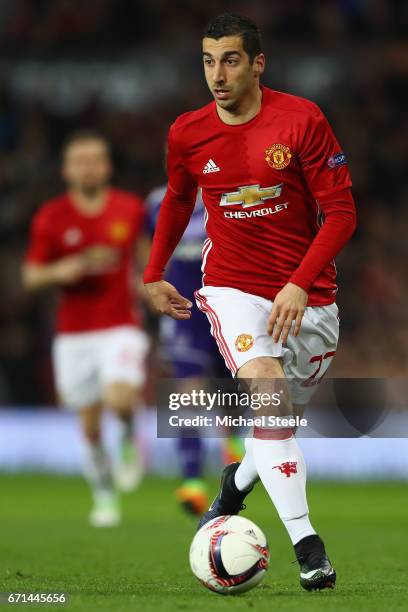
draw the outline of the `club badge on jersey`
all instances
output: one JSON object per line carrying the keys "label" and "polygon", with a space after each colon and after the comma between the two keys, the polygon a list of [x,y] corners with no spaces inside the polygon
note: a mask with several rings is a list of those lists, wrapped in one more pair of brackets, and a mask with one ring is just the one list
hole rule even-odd
{"label": "club badge on jersey", "polygon": [[265,151],[265,159],[269,165],[271,167],[276,170],[281,170],[287,167],[290,163],[292,156],[292,154],[289,147],[285,145],[279,143],[275,143]]}
{"label": "club badge on jersey", "polygon": [[109,233],[111,238],[116,242],[123,242],[127,240],[131,232],[131,228],[129,224],[125,221],[119,220],[115,220],[111,225],[109,229]]}

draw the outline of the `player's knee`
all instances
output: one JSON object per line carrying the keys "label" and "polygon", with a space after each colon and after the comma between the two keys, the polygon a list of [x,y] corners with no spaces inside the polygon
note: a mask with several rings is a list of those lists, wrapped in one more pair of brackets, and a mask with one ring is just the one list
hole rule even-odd
{"label": "player's knee", "polygon": [[285,378],[285,374],[283,370],[281,360],[274,357],[255,357],[239,368],[237,376],[241,381],[242,387],[249,393],[263,392],[272,394],[275,388],[276,380]]}
{"label": "player's knee", "polygon": [[137,388],[128,384],[122,383],[114,383],[105,388],[104,398],[104,402],[107,408],[118,414],[128,414],[132,412],[137,400],[138,392]]}

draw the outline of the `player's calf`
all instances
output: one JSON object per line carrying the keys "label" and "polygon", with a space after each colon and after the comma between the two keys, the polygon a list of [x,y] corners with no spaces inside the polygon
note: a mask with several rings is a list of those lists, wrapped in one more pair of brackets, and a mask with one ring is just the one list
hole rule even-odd
{"label": "player's calf", "polygon": [[106,387],[104,395],[104,400],[107,407],[116,414],[120,423],[120,438],[118,459],[114,475],[114,479],[117,486],[120,491],[127,492],[134,490],[142,480],[144,472],[144,468],[142,459],[136,445],[134,437],[134,406],[137,399],[138,390],[135,386],[120,382],[115,382]]}

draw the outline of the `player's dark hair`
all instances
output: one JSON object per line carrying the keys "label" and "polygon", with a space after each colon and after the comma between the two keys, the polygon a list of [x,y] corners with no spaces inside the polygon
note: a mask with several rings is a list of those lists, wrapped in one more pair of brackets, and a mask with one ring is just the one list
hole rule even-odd
{"label": "player's dark hair", "polygon": [[249,57],[251,64],[257,55],[262,52],[262,40],[261,33],[256,23],[250,19],[246,17],[234,14],[224,13],[211,20],[206,26],[203,32],[203,36],[217,40],[223,37],[230,36],[241,36],[243,43],[243,48]]}
{"label": "player's dark hair", "polygon": [[98,141],[104,144],[109,154],[110,152],[110,145],[108,139],[101,133],[96,130],[90,129],[81,129],[73,132],[68,135],[63,144],[62,149],[62,154],[65,155],[66,151],[74,144],[91,141]]}

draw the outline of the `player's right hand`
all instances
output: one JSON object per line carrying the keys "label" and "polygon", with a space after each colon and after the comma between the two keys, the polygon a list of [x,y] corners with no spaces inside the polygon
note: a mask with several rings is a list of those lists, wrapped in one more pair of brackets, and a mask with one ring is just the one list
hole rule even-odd
{"label": "player's right hand", "polygon": [[85,257],[80,254],[74,254],[62,258],[54,264],[53,272],[53,276],[56,283],[64,285],[72,285],[80,281],[87,272],[87,262]]}
{"label": "player's right hand", "polygon": [[146,291],[150,302],[154,310],[160,314],[166,314],[177,320],[182,320],[189,319],[191,315],[192,302],[180,295],[175,287],[166,281],[162,280],[160,281],[145,284]]}

